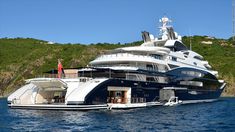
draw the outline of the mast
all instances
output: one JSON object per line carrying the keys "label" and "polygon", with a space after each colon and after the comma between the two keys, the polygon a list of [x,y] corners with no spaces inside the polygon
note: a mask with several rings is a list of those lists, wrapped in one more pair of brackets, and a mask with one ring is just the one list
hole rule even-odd
{"label": "mast", "polygon": [[232,38],[234,44],[235,38],[235,11],[234,13],[235,9],[235,0],[233,0],[232,3],[232,31],[233,29],[232,33],[233,31],[232,36],[233,34]]}
{"label": "mast", "polygon": [[190,34],[190,50],[192,50],[192,46],[191,39],[192,39]]}
{"label": "mast", "polygon": [[160,35],[164,35],[162,34],[167,33],[167,28],[172,26],[168,25],[173,21],[168,18],[169,17],[164,16],[164,17],[159,20],[159,21],[161,24],[160,28],[159,26],[160,30]]}
{"label": "mast", "polygon": [[192,50],[192,41],[191,30],[189,28],[189,36],[190,46],[190,50]]}

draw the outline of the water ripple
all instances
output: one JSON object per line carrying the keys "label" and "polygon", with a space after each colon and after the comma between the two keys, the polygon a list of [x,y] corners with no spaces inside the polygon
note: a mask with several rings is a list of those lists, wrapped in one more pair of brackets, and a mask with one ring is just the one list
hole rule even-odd
{"label": "water ripple", "polygon": [[55,132],[78,131],[235,131],[235,98],[222,98],[219,102],[196,104],[184,105],[173,107],[161,107],[163,106],[156,107],[136,109],[124,110],[116,110],[110,111],[106,110],[90,111],[83,112],[79,111],[72,111],[40,110],[33,110],[9,109],[6,104],[6,99],[0,99],[0,131],[51,131]]}

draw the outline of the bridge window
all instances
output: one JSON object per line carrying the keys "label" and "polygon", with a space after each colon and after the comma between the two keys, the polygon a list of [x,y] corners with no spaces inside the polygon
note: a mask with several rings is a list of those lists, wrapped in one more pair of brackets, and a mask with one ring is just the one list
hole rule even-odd
{"label": "bridge window", "polygon": [[176,50],[177,51],[188,50],[186,46],[180,42],[178,41],[177,40],[174,44],[174,46]]}
{"label": "bridge window", "polygon": [[179,67],[180,66],[169,64],[168,64],[171,69]]}
{"label": "bridge window", "polygon": [[162,60],[163,59],[162,55],[154,54],[149,55],[153,57],[156,59]]}
{"label": "bridge window", "polygon": [[195,59],[203,61],[202,60],[204,59],[198,56],[194,56]]}
{"label": "bridge window", "polygon": [[170,58],[173,60],[171,61],[177,61],[177,58],[175,57]]}

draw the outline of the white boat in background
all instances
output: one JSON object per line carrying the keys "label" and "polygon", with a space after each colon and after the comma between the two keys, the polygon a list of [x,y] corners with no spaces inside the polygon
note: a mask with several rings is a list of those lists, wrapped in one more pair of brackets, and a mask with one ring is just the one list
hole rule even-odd
{"label": "white boat in background", "polygon": [[181,104],[182,102],[182,101],[177,99],[179,98],[177,97],[172,96],[168,101],[169,102],[164,103],[164,106],[175,106]]}
{"label": "white boat in background", "polygon": [[51,109],[74,110],[103,109],[124,109],[144,107],[163,105],[167,106],[171,106],[188,103],[210,102],[218,99],[227,84],[222,80],[218,80],[218,72],[211,69],[210,65],[202,56],[195,52],[188,49],[181,41],[181,36],[174,32],[173,27],[169,25],[170,21],[166,16],[159,20],[162,24],[159,37],[155,37],[146,31],[142,32],[144,43],[139,46],[125,47],[115,49],[99,56],[94,60],[89,63],[89,67],[78,69],[73,69],[75,77],[65,73],[65,77],[62,76],[62,64],[58,62],[58,78],[35,78],[26,80],[26,85],[20,88],[8,97],[8,101],[9,107],[14,108],[39,109]]}

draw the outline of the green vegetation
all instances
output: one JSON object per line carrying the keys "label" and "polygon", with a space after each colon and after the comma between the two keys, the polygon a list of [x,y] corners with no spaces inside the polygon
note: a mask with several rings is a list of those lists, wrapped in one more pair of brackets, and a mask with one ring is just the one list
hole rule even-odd
{"label": "green vegetation", "polygon": [[[120,47],[127,46],[139,45],[143,42],[141,41],[125,44],[114,44],[102,43],[86,45],[78,44],[50,44],[46,41],[29,38],[17,38],[13,39],[3,38],[0,41],[0,96],[6,96],[10,93],[18,88],[24,84],[24,80],[30,78],[37,77],[41,75],[45,72],[57,68],[57,59],[61,58],[64,68],[75,68],[85,66],[98,55],[101,54],[107,50],[109,50]],[[192,50],[202,55],[212,65],[213,69],[218,70],[221,78],[225,79],[228,84],[227,88],[224,93],[224,95],[228,95],[235,96],[235,49],[232,44],[230,40],[217,39],[209,38],[205,36],[195,36],[190,38],[188,37],[183,37],[183,41],[189,48],[190,40],[192,44]],[[211,41],[214,43],[210,45],[200,43],[203,41]]]}

